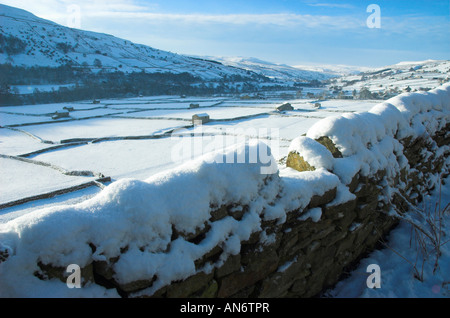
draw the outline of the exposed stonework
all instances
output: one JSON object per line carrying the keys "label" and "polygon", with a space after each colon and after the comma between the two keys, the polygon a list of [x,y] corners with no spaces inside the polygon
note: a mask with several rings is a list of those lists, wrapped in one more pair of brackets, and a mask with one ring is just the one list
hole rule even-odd
{"label": "exposed stonework", "polygon": [[288,155],[286,163],[286,167],[290,167],[298,171],[314,171],[315,167],[310,165],[301,155],[296,152],[290,152]]}
{"label": "exposed stonework", "polygon": [[330,137],[326,136],[323,136],[315,140],[317,141],[323,145],[332,153],[333,157],[337,158],[341,158],[343,157],[342,154],[332,141]]}

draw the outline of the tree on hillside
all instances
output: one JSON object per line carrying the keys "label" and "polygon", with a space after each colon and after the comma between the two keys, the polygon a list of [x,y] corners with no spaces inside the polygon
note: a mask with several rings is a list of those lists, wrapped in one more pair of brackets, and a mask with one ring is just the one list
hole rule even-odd
{"label": "tree on hillside", "polygon": [[362,89],[361,87],[360,94],[360,99],[371,99],[373,98],[372,94],[368,88],[364,87]]}
{"label": "tree on hillside", "polygon": [[98,59],[96,58],[94,61],[93,65],[96,67],[101,68],[102,66],[102,62]]}

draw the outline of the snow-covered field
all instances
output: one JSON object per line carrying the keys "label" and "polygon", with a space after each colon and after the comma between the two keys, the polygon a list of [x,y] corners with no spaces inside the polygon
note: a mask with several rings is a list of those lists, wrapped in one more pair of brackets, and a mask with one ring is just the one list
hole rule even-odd
{"label": "snow-covered field", "polygon": [[[91,171],[111,177],[112,181],[127,177],[145,179],[156,173],[176,166],[183,162],[223,146],[230,146],[248,138],[257,138],[269,143],[276,158],[280,159],[287,155],[287,150],[291,141],[306,132],[314,123],[323,118],[349,112],[369,110],[377,101],[354,101],[332,100],[323,102],[320,109],[314,108],[312,100],[301,99],[289,101],[295,109],[291,111],[279,112],[275,108],[286,102],[282,100],[244,100],[221,97],[194,97],[154,96],[136,98],[105,100],[95,104],[91,101],[51,104],[1,107],[0,115],[0,154],[22,157],[56,166],[68,171]],[[42,193],[50,189],[63,188],[77,180],[85,183],[86,177],[61,175],[58,170],[8,158],[2,158],[0,183],[2,188],[2,203]],[[210,115],[210,122],[195,128],[192,123],[192,115],[204,113]],[[70,110],[68,118],[52,119],[53,113]],[[190,109],[190,104],[198,104],[199,108]],[[1,212],[0,221],[5,217],[5,213]]]}
{"label": "snow-covered field", "polygon": [[10,159],[4,158],[0,158],[0,173],[2,181],[0,204],[1,204],[31,196],[37,195],[81,184],[92,180],[92,178],[69,176],[65,175],[58,171],[51,168]]}

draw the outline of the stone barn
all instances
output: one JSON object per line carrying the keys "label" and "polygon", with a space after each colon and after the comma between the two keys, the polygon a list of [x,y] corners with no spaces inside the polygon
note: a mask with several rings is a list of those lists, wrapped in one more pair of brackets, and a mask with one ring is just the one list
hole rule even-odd
{"label": "stone barn", "polygon": [[52,119],[69,118],[69,111],[65,110],[63,111],[57,111],[52,115]]}
{"label": "stone barn", "polygon": [[290,111],[294,110],[294,109],[290,103],[285,103],[277,107],[277,111]]}
{"label": "stone barn", "polygon": [[210,121],[210,119],[209,115],[205,113],[200,113],[202,114],[196,114],[192,116],[192,123],[195,125],[200,124],[204,124]]}

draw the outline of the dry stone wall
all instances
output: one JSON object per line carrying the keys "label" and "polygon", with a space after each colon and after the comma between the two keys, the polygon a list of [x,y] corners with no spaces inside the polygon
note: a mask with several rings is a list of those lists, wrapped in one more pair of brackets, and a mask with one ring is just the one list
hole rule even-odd
{"label": "dry stone wall", "polygon": [[[393,206],[406,210],[409,203],[416,204],[426,192],[429,185],[421,183],[430,175],[448,174],[448,170],[441,170],[449,152],[429,157],[423,149],[433,150],[435,145],[449,145],[448,125],[430,139],[403,140],[409,164],[417,170],[413,173],[403,173],[399,180],[388,180],[393,184],[406,183],[401,196],[395,194],[391,203],[380,200],[386,181],[386,171],[380,171],[372,176],[355,175],[349,187],[355,198],[340,204],[332,204],[337,194],[337,189],[333,188],[321,196],[313,196],[306,209],[302,210],[289,211],[285,222],[270,221],[262,222],[261,230],[253,233],[248,241],[242,242],[239,254],[229,256],[223,264],[207,273],[202,271],[184,280],[175,282],[156,291],[151,297],[217,297],[221,298],[234,297],[260,297],[264,298],[285,297],[312,297],[318,295],[327,288],[338,282],[342,275],[362,257],[374,249],[379,241],[398,223],[398,219],[388,213]],[[114,274],[111,269],[113,261],[109,265],[105,262],[95,262],[85,271],[86,279],[95,279],[103,285],[117,288],[124,297],[152,286],[152,281],[138,281],[130,284],[122,285],[114,281]],[[199,270],[207,264],[216,262],[224,251],[218,245],[194,264]],[[245,213],[245,208],[236,214],[231,207],[223,207],[212,212],[212,220],[216,221],[230,215],[234,218],[241,219]],[[305,220],[299,217],[316,208],[321,208],[322,214],[319,221],[309,217]],[[192,242],[200,244],[208,229],[206,228],[186,238]],[[272,238],[268,241],[261,240],[261,236]]]}
{"label": "dry stone wall", "polygon": [[[410,137],[398,140],[402,144],[409,167],[390,180],[385,170],[380,170],[371,175],[356,174],[348,186],[350,192],[354,194],[354,198],[338,204],[333,204],[336,200],[337,188],[333,188],[320,196],[313,196],[306,209],[289,211],[284,222],[262,222],[261,231],[254,233],[249,241],[242,242],[240,253],[231,257],[221,266],[212,270],[209,274],[200,273],[183,281],[174,283],[156,292],[154,297],[313,297],[338,282],[342,275],[362,257],[374,249],[382,238],[398,223],[398,219],[389,213],[392,208],[407,212],[409,204],[417,204],[427,192],[436,185],[429,181],[449,174],[445,164],[449,151],[447,147],[450,143],[450,124],[446,125],[432,135],[425,135],[416,138]],[[308,163],[299,153],[291,152],[287,161],[288,166],[301,171],[315,170],[313,165]],[[316,140],[324,145],[335,158],[342,158],[342,154],[327,135]],[[208,260],[220,258],[221,249],[217,248],[197,263],[200,269]],[[299,217],[318,207],[322,212],[320,220],[306,219]],[[389,197],[384,192],[387,186],[399,192]],[[261,240],[261,235],[272,237],[269,243]],[[221,209],[218,214],[226,214]]]}

